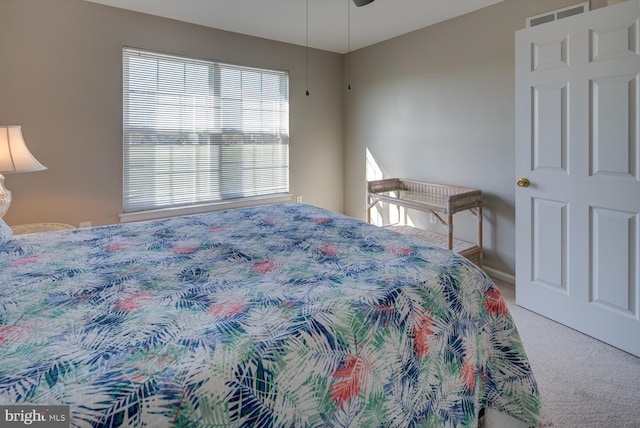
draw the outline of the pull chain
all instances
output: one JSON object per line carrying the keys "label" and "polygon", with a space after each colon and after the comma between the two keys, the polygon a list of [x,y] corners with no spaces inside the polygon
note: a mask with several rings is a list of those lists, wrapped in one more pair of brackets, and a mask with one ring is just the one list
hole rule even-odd
{"label": "pull chain", "polygon": [[348,79],[348,90],[351,90],[351,12],[350,1],[352,0],[347,0],[348,16],[348,48],[347,57]]}
{"label": "pull chain", "polygon": [[305,93],[308,97],[310,94],[308,87],[309,87],[309,0],[306,0],[306,91]]}

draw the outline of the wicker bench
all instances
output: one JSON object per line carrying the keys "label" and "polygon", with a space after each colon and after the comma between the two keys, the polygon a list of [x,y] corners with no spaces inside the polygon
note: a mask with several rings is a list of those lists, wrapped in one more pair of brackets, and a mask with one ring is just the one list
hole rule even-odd
{"label": "wicker bench", "polygon": [[[407,226],[393,226],[392,228],[401,233],[407,234],[459,253],[472,261],[479,266],[482,266],[482,191],[463,187],[423,182],[396,178],[368,182],[368,198],[367,221],[371,223],[371,209],[380,202],[384,202],[430,213],[434,215],[438,222],[446,228],[446,235]],[[478,225],[478,238],[475,244],[453,238],[453,214],[465,210],[469,210],[476,216]]]}

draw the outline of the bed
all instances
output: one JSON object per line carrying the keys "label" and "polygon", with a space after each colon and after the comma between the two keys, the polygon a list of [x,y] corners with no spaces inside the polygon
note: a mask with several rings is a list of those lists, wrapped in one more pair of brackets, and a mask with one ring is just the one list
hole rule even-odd
{"label": "bed", "polygon": [[544,426],[539,392],[516,328],[498,289],[482,271],[457,254],[349,217],[304,204],[283,204],[245,208],[152,221],[18,236],[0,248],[0,405],[69,405],[71,426],[226,427],[476,427],[487,410],[498,412],[529,426]]}

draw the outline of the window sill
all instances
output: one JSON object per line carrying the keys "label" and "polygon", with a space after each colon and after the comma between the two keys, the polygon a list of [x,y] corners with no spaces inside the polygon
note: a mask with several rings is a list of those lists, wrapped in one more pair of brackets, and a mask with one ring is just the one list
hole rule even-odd
{"label": "window sill", "polygon": [[119,218],[121,223],[150,220],[177,216],[203,213],[213,211],[245,207],[249,206],[266,204],[290,202],[292,198],[292,194],[283,194],[283,195],[249,198],[245,198],[238,200],[213,203],[194,206],[162,209],[119,214]]}

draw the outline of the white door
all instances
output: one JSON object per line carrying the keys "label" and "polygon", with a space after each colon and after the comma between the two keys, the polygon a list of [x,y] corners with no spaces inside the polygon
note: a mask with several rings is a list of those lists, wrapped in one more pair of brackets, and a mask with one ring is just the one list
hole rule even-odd
{"label": "white door", "polygon": [[529,187],[523,179],[516,188],[516,302],[520,305],[640,357],[640,0],[630,0],[619,4],[516,32],[516,176],[530,180]]}

